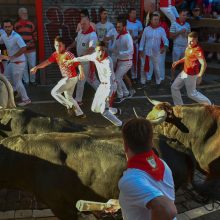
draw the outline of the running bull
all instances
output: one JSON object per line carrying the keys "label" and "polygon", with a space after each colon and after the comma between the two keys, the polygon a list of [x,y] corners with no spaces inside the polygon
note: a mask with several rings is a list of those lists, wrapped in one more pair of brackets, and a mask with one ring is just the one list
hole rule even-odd
{"label": "running bull", "polygon": [[197,104],[177,106],[172,106],[166,102],[160,102],[149,99],[154,106],[151,112],[145,117],[148,119],[154,124],[154,131],[170,139],[177,144],[175,144],[175,148],[184,152],[191,152],[199,166],[206,175],[207,177],[206,181],[200,185],[195,185],[199,191],[203,191],[203,194],[215,199],[220,199],[220,128],[220,107],[213,105],[205,105]]}

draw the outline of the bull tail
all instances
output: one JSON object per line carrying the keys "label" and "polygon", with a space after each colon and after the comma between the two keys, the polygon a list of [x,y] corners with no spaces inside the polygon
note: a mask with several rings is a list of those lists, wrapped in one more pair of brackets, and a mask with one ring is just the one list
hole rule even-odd
{"label": "bull tail", "polygon": [[14,108],[16,107],[14,99],[14,96],[13,89],[10,83],[6,78],[6,77],[1,74],[0,75],[0,79],[5,85],[7,89],[8,93],[8,103],[7,107],[10,108]]}

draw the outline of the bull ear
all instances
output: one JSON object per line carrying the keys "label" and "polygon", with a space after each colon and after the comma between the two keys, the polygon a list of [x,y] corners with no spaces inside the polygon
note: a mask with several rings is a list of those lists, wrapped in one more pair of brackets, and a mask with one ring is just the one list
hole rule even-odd
{"label": "bull ear", "polygon": [[140,116],[138,116],[136,111],[134,107],[133,106],[133,111],[136,117],[136,118],[140,118]]}
{"label": "bull ear", "polygon": [[147,117],[146,119],[148,119],[153,125],[157,125],[162,123],[166,120],[167,116],[167,112],[165,110],[161,110],[159,114],[156,116],[159,116],[155,119],[151,119]]}
{"label": "bull ear", "polygon": [[150,99],[147,95],[146,91],[144,91],[144,94],[146,98],[147,98],[149,102],[155,106],[161,103],[162,103],[162,102]]}

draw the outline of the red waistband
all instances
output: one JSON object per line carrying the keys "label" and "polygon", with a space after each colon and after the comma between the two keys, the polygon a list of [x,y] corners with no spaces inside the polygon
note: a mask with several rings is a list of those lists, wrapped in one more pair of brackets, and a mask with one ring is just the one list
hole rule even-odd
{"label": "red waistband", "polygon": [[133,59],[122,60],[118,59],[118,61],[126,62],[127,61],[132,61]]}
{"label": "red waistband", "polygon": [[10,62],[13,63],[18,64],[26,62],[24,61],[17,61],[15,62]]}

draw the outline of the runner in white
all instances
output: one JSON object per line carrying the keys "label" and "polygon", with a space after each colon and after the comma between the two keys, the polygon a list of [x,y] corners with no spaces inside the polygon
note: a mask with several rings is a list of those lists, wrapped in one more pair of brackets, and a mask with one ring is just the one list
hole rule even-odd
{"label": "runner in white", "polygon": [[51,94],[58,102],[66,107],[68,112],[71,116],[73,112],[74,112],[77,117],[85,117],[85,116],[82,111],[78,104],[73,98],[73,94],[77,81],[78,83],[78,78],[76,70],[77,65],[78,66],[80,71],[79,78],[81,81],[84,77],[84,75],[83,70],[80,64],[81,63],[75,63],[71,65],[67,66],[65,63],[66,60],[69,60],[74,58],[74,56],[71,52],[67,51],[66,52],[65,43],[61,36],[57,36],[54,40],[54,46],[56,51],[46,60],[31,69],[31,73],[34,74],[36,73],[38,69],[42,69],[55,62],[57,63],[60,69],[62,76],[62,78],[53,89],[52,88]]}
{"label": "runner in white", "polygon": [[[149,63],[151,59],[153,63],[153,64],[156,81],[156,83],[158,86],[161,82],[160,70],[159,66],[160,58],[160,54],[164,52],[169,45],[169,42],[166,36],[165,30],[161,27],[159,25],[160,18],[159,18],[158,14],[152,14],[150,20],[150,25],[145,28],[141,38],[140,45],[139,49],[141,58],[141,81],[143,84],[146,80],[146,74],[148,74],[149,70]],[[162,40],[164,44],[164,48],[160,48],[161,43],[161,39]]]}
{"label": "runner in white", "polygon": [[136,18],[136,9],[134,8],[132,8],[129,10],[127,23],[126,27],[128,32],[129,31],[132,37],[134,46],[133,63],[133,65],[131,69],[131,78],[136,80],[138,78],[137,71],[138,73],[138,68],[137,63],[138,65],[138,49],[139,47],[138,42],[141,38],[141,36],[143,29],[142,23],[138,20]]}
{"label": "runner in white", "polygon": [[[177,21],[173,23],[172,24],[170,28],[170,36],[173,40],[173,45],[172,58],[173,62],[177,62],[175,61],[179,60],[184,57],[185,50],[187,46],[188,36],[188,35],[191,31],[190,25],[187,21],[186,23],[187,15],[187,11],[185,10],[181,10],[179,13],[179,19],[175,20]],[[171,74],[171,80],[172,82],[175,78],[175,71],[176,70],[172,69]]]}
{"label": "runner in white", "polygon": [[176,21],[176,20],[179,16],[175,6],[175,0],[160,0],[159,5],[160,5],[160,9],[166,16],[169,20],[170,20],[171,24]]}
{"label": "runner in white", "polygon": [[115,125],[121,127],[122,123],[114,114],[118,113],[118,109],[114,108],[110,108],[110,103],[109,103],[111,98],[116,91],[117,84],[116,84],[114,71],[113,68],[113,64],[112,60],[105,50],[106,50],[105,43],[101,41],[97,43],[96,50],[97,51],[92,54],[79,57],[69,61],[66,61],[67,65],[68,65],[75,62],[86,62],[91,61],[95,63],[100,81],[101,82],[95,94],[95,96],[92,104],[91,109],[93,112],[100,113],[107,119]]}
{"label": "runner in white", "polygon": [[26,45],[21,36],[14,31],[13,30],[13,25],[11,20],[5,20],[4,22],[3,20],[3,25],[5,32],[0,37],[0,44],[4,43],[7,49],[8,55],[7,59],[9,62],[5,71],[5,75],[11,83],[20,96],[21,96],[22,102],[18,103],[19,106],[24,106],[31,103],[31,101],[27,95],[26,89],[25,88],[22,82],[22,79],[26,63],[26,59],[24,53],[26,49]]}
{"label": "runner in white", "polygon": [[[93,29],[90,25],[89,18],[85,17],[81,19],[81,26],[82,30],[79,31],[75,41],[76,41],[76,44],[77,56],[81,56],[93,53],[95,49],[97,40],[97,36]],[[76,97],[76,101],[80,104],[82,103],[82,99],[84,90],[84,85],[86,81],[96,90],[99,86],[99,82],[96,77],[95,73],[95,69],[93,64],[89,62],[85,62],[84,61],[83,66],[85,77],[86,78],[82,80],[77,83]]]}
{"label": "runner in white", "polygon": [[133,46],[133,41],[131,35],[127,32],[126,27],[126,21],[120,20],[118,20],[116,25],[116,29],[118,33],[118,35],[116,38],[115,49],[114,49],[116,54],[117,60],[116,69],[115,73],[117,84],[117,96],[119,100],[116,100],[120,102],[121,99],[126,97],[129,96],[129,92],[123,80],[124,75],[131,69],[132,65],[133,55],[134,51]]}

